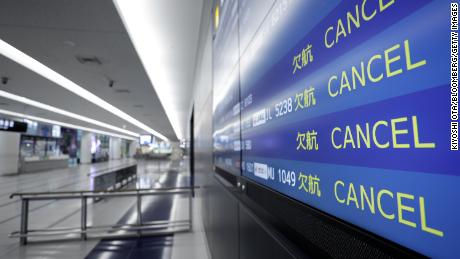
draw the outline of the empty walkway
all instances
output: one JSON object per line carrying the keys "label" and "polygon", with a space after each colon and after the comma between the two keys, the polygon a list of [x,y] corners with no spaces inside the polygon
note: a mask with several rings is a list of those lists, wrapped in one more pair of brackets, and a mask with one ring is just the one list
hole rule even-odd
{"label": "empty walkway", "polygon": [[[102,163],[46,172],[25,174],[16,176],[0,177],[0,258],[83,258],[89,254],[94,258],[95,253],[110,258],[119,258],[123,251],[109,251],[114,246],[103,246],[109,241],[104,241],[99,244],[99,240],[54,242],[48,243],[39,242],[31,243],[26,246],[20,247],[17,239],[8,239],[8,234],[19,229],[20,211],[20,204],[18,199],[9,199],[9,195],[14,192],[68,191],[83,190],[91,190],[95,184],[90,175],[111,168],[115,168],[134,163],[136,160],[119,160]],[[136,181],[129,184],[127,188],[155,188],[181,186],[188,185],[187,163],[181,161],[156,160],[152,161],[138,161],[138,176]],[[60,201],[39,201],[30,203],[29,228],[77,227],[80,223],[80,200],[62,200]],[[134,208],[135,202],[134,198],[126,197],[127,198],[105,199],[96,203],[88,202],[88,225],[106,225],[137,218]],[[201,222],[195,222],[194,233],[179,234],[168,238],[172,243],[174,238],[179,240],[176,246],[165,246],[167,253],[157,247],[159,258],[183,258],[184,254],[191,258],[207,258],[204,236],[201,229]],[[143,213],[150,212],[150,218],[159,215],[164,219],[182,219],[186,213],[181,203],[185,202],[183,198],[170,196],[167,200],[159,200],[153,197],[143,200]],[[155,213],[159,209],[165,210],[161,214]],[[195,208],[193,213],[200,213],[199,208]],[[159,202],[164,205],[158,206]]]}

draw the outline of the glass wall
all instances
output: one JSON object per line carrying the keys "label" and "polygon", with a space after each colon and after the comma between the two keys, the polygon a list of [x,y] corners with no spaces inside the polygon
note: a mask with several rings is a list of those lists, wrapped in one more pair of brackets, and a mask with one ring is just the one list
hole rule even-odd
{"label": "glass wall", "polygon": [[28,125],[27,132],[21,135],[20,146],[20,155],[21,161],[25,162],[29,161],[52,160],[73,159],[73,163],[76,163],[78,156],[79,139],[78,138],[78,131],[73,129],[59,127],[61,126],[44,124],[28,120],[24,120]]}
{"label": "glass wall", "polygon": [[22,158],[34,158],[38,160],[46,159],[56,157],[62,154],[59,144],[59,138],[53,138],[36,136],[22,135],[21,137],[20,150],[20,154]]}

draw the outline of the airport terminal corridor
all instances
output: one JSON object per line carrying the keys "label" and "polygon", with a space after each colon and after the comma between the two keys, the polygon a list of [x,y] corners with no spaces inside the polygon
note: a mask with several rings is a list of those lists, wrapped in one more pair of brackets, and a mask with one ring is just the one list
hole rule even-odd
{"label": "airport terminal corridor", "polygon": [[77,0],[0,0],[0,258],[139,259],[321,259],[460,258],[460,198],[459,107],[459,0]]}

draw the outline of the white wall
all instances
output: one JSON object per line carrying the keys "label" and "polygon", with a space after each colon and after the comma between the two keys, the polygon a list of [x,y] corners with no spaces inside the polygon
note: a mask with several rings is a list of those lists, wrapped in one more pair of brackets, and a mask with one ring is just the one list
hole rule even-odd
{"label": "white wall", "polygon": [[18,133],[6,132],[0,131],[0,174],[7,174],[18,173],[19,152],[20,140],[20,134]]}
{"label": "white wall", "polygon": [[80,161],[82,164],[86,164],[91,163],[91,157],[92,159],[91,152],[91,139],[92,133],[87,132],[83,132],[80,148]]}
{"label": "white wall", "polygon": [[119,138],[114,137],[110,137],[109,146],[109,158],[112,160],[117,160],[121,159],[121,139]]}
{"label": "white wall", "polygon": [[182,149],[180,147],[180,142],[176,141],[174,142],[170,142],[172,150],[171,159],[181,159],[183,154],[182,153]]}

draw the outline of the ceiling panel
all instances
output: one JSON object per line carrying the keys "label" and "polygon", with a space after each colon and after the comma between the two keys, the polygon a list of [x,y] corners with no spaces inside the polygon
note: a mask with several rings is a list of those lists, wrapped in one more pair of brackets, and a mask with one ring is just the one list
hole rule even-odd
{"label": "ceiling panel", "polygon": [[204,0],[138,0],[134,1],[114,0],[125,25],[137,51],[140,55],[143,63],[146,67],[147,73],[161,99],[163,106],[167,108],[166,112],[173,125],[174,129],[179,136],[184,136],[191,111],[191,104],[194,81],[203,6]]}
{"label": "ceiling panel", "polygon": [[[0,38],[108,102],[171,139],[176,139],[174,132],[162,106],[147,76],[136,52],[111,1],[105,0],[37,0],[33,1],[15,0],[1,0],[0,5]],[[128,130],[143,133],[141,129],[129,124],[116,116],[81,98],[0,55],[0,76],[7,76],[11,78],[7,85],[0,85],[0,89],[98,120],[120,127],[126,125]],[[96,57],[101,61],[101,65],[82,64],[77,60],[76,56]],[[112,79],[113,87],[108,86]]]}

